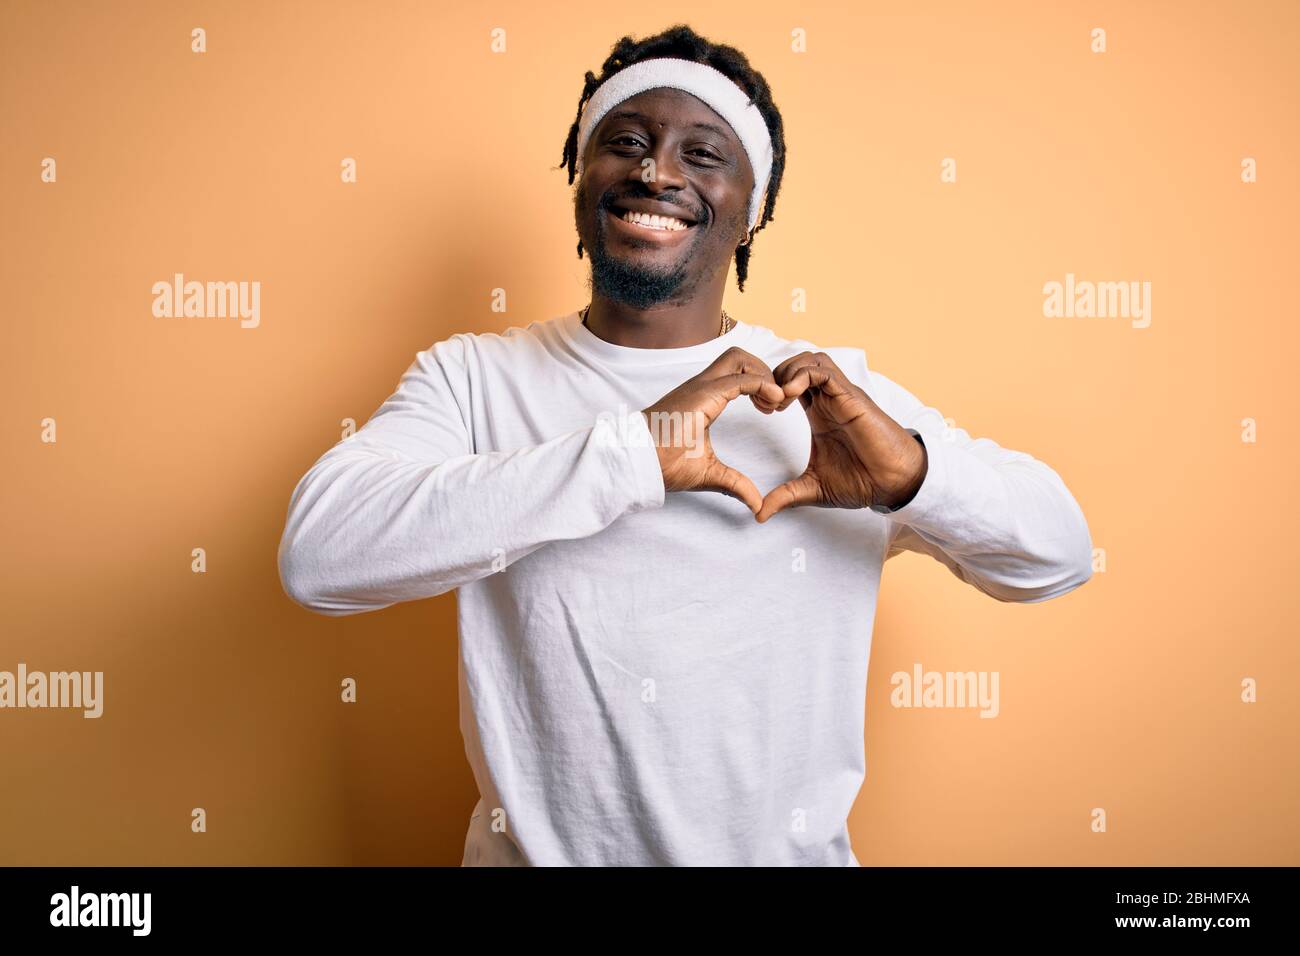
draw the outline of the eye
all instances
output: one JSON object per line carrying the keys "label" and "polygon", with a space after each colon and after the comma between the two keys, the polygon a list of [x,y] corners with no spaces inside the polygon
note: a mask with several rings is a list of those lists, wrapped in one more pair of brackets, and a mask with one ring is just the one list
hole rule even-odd
{"label": "eye", "polygon": [[[643,146],[639,139],[629,134],[621,134],[608,141],[610,146],[614,146],[626,143],[630,145],[639,147]],[[698,155],[714,162],[722,162],[722,159],[710,150],[703,147],[698,147],[689,151],[689,155]]]}

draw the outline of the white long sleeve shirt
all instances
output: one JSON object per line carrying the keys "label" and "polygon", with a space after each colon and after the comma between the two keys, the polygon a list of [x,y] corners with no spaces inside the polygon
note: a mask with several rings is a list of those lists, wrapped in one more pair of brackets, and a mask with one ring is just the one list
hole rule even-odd
{"label": "white long sleeve shirt", "polygon": [[[742,502],[714,492],[666,493],[643,410],[735,344],[770,365],[815,346],[742,321],[711,342],[675,349],[637,349],[601,340],[573,314],[496,334],[456,334],[417,354],[394,392],[356,433],[327,450],[299,481],[290,502],[278,560],[283,585],[294,602],[325,615],[351,615],[458,589],[460,727],[481,798],[470,820],[462,865],[855,865],[846,820],[865,776],[864,720],[868,662],[882,564],[904,549],[941,560],[961,580],[1001,601],[1038,602],[1065,594],[1091,575],[1091,539],[1083,513],[1058,475],[1040,460],[946,426],[944,416],[868,365],[861,348],[823,349],[893,420],[917,433],[928,451],[928,472],[915,498],[893,513],[809,507],[788,509],[760,526]],[[768,417],[742,396],[709,429],[717,455],[767,491],[804,470],[811,444],[808,422],[799,403]]]}

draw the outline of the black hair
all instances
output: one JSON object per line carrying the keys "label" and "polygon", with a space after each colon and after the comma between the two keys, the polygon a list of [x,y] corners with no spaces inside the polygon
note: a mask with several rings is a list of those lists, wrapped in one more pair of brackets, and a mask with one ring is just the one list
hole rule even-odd
{"label": "black hair", "polygon": [[[764,77],[750,66],[747,57],[740,51],[730,46],[712,43],[684,24],[677,24],[656,35],[637,41],[626,35],[616,43],[602,65],[599,77],[587,70],[576,116],[567,138],[560,167],[569,166],[569,184],[574,182],[576,172],[578,132],[583,106],[603,83],[619,71],[642,60],[660,57],[675,57],[709,65],[732,79],[758,108],[767,126],[772,142],[772,166],[762,213],[746,244],[737,246],[735,256],[738,287],[743,292],[755,236],[772,218],[785,164],[785,149],[782,118],[772,98],[770,89]],[[582,259],[583,249],[580,239],[577,248],[578,256]]]}

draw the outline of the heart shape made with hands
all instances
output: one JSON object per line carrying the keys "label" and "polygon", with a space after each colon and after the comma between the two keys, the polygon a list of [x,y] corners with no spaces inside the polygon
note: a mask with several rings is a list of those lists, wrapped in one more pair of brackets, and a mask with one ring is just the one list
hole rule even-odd
{"label": "heart shape made with hands", "polygon": [[[733,346],[698,375],[679,386],[645,412],[654,426],[654,415],[687,413],[703,417],[697,454],[685,453],[679,443],[656,441],[667,491],[716,490],[746,503],[760,524],[789,507],[808,506],[858,509],[880,504],[897,507],[913,498],[929,467],[926,448],[889,416],[823,352],[803,352],[789,358],[770,371],[761,359]],[[761,495],[752,480],[716,457],[707,431],[728,404],[742,394],[748,395],[756,408],[767,415],[783,411],[798,399],[808,419],[811,440],[808,464],[802,473]]]}

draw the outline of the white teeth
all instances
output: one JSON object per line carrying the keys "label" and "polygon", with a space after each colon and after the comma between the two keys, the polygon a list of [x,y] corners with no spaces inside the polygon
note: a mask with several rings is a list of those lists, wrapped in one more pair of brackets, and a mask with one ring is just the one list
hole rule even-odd
{"label": "white teeth", "polygon": [[650,228],[671,231],[678,231],[689,228],[688,224],[681,220],[671,217],[646,214],[634,211],[627,211],[621,217],[624,221]]}

